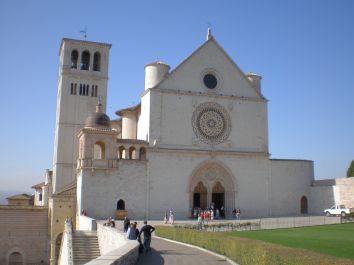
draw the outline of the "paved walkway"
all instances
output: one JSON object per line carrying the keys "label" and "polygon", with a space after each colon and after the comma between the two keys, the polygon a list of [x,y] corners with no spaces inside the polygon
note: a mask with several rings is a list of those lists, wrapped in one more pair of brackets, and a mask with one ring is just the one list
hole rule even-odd
{"label": "paved walkway", "polygon": [[203,265],[231,265],[225,258],[221,258],[203,251],[196,248],[190,247],[176,243],[153,237],[152,239],[151,246],[152,250],[148,253],[140,254],[139,259],[136,265],[196,265],[194,264]]}

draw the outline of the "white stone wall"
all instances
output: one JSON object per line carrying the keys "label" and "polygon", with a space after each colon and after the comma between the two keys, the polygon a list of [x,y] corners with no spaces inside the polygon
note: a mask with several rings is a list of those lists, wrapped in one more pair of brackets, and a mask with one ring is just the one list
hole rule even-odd
{"label": "white stone wall", "polygon": [[272,216],[295,216],[300,215],[300,201],[302,196],[306,196],[308,201],[308,209],[311,210],[313,203],[311,197],[311,185],[314,178],[313,173],[313,161],[297,160],[271,160],[270,162],[271,188],[270,192],[271,196],[272,212]]}
{"label": "white stone wall", "polygon": [[230,116],[231,122],[231,131],[228,139],[214,147],[216,149],[249,152],[268,152],[267,113],[266,101],[253,101],[240,99],[236,99],[229,97],[219,98],[216,100],[206,96],[194,95],[193,96],[175,93],[164,93],[162,90],[160,93],[152,92],[154,102],[151,108],[151,119],[150,123],[154,137],[159,140],[159,145],[177,146],[181,146],[185,148],[198,148],[203,147],[210,148],[210,145],[203,142],[198,139],[193,130],[192,123],[192,116],[197,106],[205,102],[215,102],[223,106]]}
{"label": "white stone wall", "polygon": [[[171,72],[169,76],[157,86],[162,89],[172,89],[195,92],[207,92],[211,95],[218,94],[240,96],[251,98],[260,98],[260,96],[244,74],[232,60],[214,40],[211,40],[200,48],[179,66]],[[216,90],[211,90],[204,87],[203,82],[203,74],[209,70],[213,71],[219,79],[219,84]]]}
{"label": "white stone wall", "polygon": [[150,97],[151,93],[148,91],[141,99],[141,112],[140,116],[138,120],[137,129],[137,139],[141,140],[150,141],[150,136],[149,138],[150,133],[149,129],[150,117]]}
{"label": "white stone wall", "polygon": [[82,183],[78,183],[78,194],[80,193],[78,200],[80,210],[85,209],[90,217],[97,219],[106,219],[110,216],[115,217],[117,206],[117,202],[121,199],[125,201],[125,206],[128,211],[128,215],[132,218],[145,218],[146,184],[146,162],[137,160],[120,160],[118,166],[118,170],[114,169],[86,169],[81,171],[81,177],[77,180]]}
{"label": "white stone wall", "polygon": [[332,179],[318,180],[314,181],[311,190],[311,194],[313,203],[311,211],[316,214],[323,214],[323,210],[331,207],[334,205],[344,205],[349,208],[354,208],[354,178],[338,178],[336,179]]}
{"label": "white stone wall", "polygon": [[[194,187],[189,187],[193,176],[193,172],[202,165],[209,162],[216,162],[225,167],[231,174],[235,185],[234,189],[236,192],[234,202],[234,207],[238,207],[242,209],[243,215],[248,217],[261,216],[267,216],[269,212],[268,191],[266,180],[268,176],[268,166],[266,158],[257,156],[217,155],[208,152],[198,153],[191,153],[175,151],[165,151],[149,153],[149,212],[149,218],[162,219],[166,210],[172,209],[177,218],[189,218],[191,204],[190,197]],[[209,183],[214,183],[218,180],[223,184],[222,176]],[[232,209],[226,209],[229,217],[231,216]],[[212,186],[207,188],[211,194]],[[209,197],[208,203],[211,203],[211,198]]]}
{"label": "white stone wall", "polygon": [[335,186],[330,185],[332,186],[315,186],[311,187],[311,191],[310,202],[311,200],[310,209],[311,214],[322,215],[324,214],[323,210],[332,207],[335,203],[335,195],[334,197],[335,191]]}

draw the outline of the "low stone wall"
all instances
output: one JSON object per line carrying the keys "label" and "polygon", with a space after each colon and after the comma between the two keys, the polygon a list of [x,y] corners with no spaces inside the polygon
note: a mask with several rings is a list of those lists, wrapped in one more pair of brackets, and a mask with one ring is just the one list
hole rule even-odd
{"label": "low stone wall", "polygon": [[133,265],[137,262],[139,254],[138,252],[139,244],[136,240],[128,240],[125,233],[119,231],[115,228],[112,228],[107,226],[103,226],[103,223],[97,223],[97,232],[101,256],[85,264],[88,265]]}
{"label": "low stone wall", "polygon": [[79,230],[92,231],[98,230],[97,229],[97,224],[95,219],[88,217],[89,216],[80,215],[79,218]]}
{"label": "low stone wall", "polygon": [[70,219],[65,221],[65,226],[63,234],[62,243],[61,245],[59,259],[58,264],[61,265],[73,265],[73,254],[72,235],[72,227]]}

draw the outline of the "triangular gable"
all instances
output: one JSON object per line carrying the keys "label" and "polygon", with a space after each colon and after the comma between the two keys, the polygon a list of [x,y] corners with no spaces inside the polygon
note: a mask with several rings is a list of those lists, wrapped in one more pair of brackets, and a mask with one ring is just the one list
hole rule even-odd
{"label": "triangular gable", "polygon": [[[236,64],[217,42],[213,37],[212,37],[202,45],[171,72],[163,81],[158,84],[155,88],[180,90],[198,92],[209,92],[219,94],[236,96],[250,98],[264,98],[251,84],[249,80]],[[207,89],[203,83],[203,74],[209,70],[215,70],[219,78],[220,76],[220,87],[215,91]]]}

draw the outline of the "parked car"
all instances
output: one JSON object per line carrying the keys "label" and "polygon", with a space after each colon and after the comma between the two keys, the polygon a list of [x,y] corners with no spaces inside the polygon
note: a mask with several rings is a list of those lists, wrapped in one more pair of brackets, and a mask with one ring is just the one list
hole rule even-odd
{"label": "parked car", "polygon": [[339,216],[339,215],[343,217],[349,214],[354,213],[354,208],[346,208],[345,205],[335,205],[328,209],[325,209],[324,212],[326,216]]}

